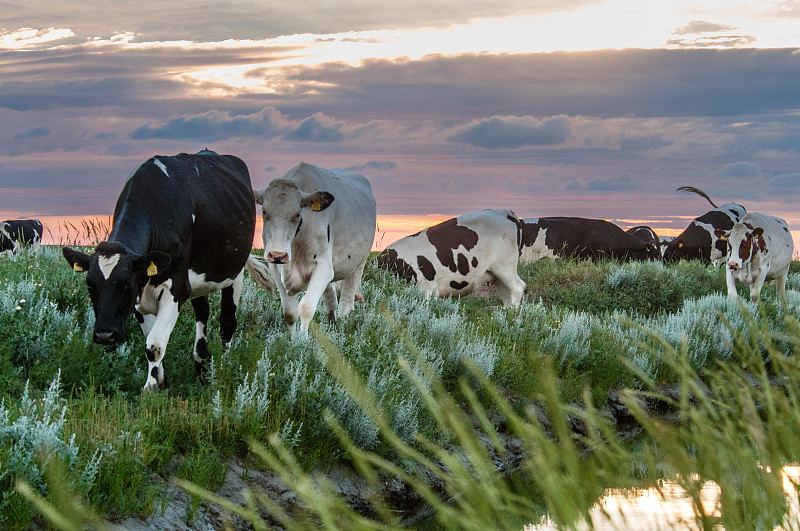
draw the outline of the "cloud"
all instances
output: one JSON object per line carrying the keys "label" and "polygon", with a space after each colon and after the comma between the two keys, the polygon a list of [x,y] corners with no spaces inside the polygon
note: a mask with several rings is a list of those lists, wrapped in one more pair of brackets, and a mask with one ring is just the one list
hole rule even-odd
{"label": "cloud", "polygon": [[256,113],[247,115],[237,115],[231,116],[229,112],[215,111],[209,111],[205,113],[185,116],[177,116],[169,119],[166,123],[159,125],[154,125],[145,124],[139,127],[130,135],[133,140],[152,139],[190,139],[212,141],[240,137],[252,137],[269,139],[277,136],[287,128],[287,121],[281,113],[272,108],[266,108]]}
{"label": "cloud", "polygon": [[760,166],[756,163],[746,162],[736,162],[724,165],[720,170],[718,174],[724,177],[743,178],[758,178],[764,176]]}
{"label": "cloud", "polygon": [[800,187],[800,172],[794,172],[790,173],[782,174],[776,176],[768,182],[773,188],[781,190],[789,189],[792,193],[796,193]]}
{"label": "cloud", "polygon": [[384,171],[392,170],[397,168],[397,164],[392,161],[379,161],[373,160],[361,165],[350,166],[343,169],[350,171],[363,171],[367,169],[371,169],[375,170]]}
{"label": "cloud", "polygon": [[677,35],[708,33],[720,32],[735,29],[734,27],[700,20],[692,20],[685,26],[677,28],[673,33]]}
{"label": "cloud", "polygon": [[629,191],[638,189],[639,185],[629,173],[606,178],[599,178],[589,181],[585,186],[585,190],[600,191]]}
{"label": "cloud", "polygon": [[340,131],[341,127],[341,123],[335,123],[320,114],[305,119],[296,129],[285,135],[283,139],[301,142],[336,143],[343,140],[344,136]]}
{"label": "cloud", "polygon": [[40,127],[33,128],[27,131],[16,134],[12,137],[16,140],[28,140],[38,138],[48,137],[51,133],[49,126],[42,126]]}
{"label": "cloud", "polygon": [[563,143],[570,135],[570,121],[568,117],[562,115],[539,120],[531,117],[497,116],[471,124],[462,128],[447,139],[451,141],[464,143],[489,149],[512,149],[527,146],[557,145]]}

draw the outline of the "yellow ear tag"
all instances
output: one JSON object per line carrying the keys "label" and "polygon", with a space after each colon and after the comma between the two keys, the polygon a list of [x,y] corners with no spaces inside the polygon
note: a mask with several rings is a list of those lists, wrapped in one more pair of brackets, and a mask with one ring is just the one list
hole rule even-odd
{"label": "yellow ear tag", "polygon": [[683,247],[683,243],[681,242],[679,242],[678,246],[679,248]]}
{"label": "yellow ear tag", "polygon": [[154,276],[158,274],[158,270],[156,265],[155,265],[153,261],[151,261],[151,262],[147,269],[147,276]]}
{"label": "yellow ear tag", "polygon": [[317,212],[321,211],[321,203],[319,202],[313,202],[311,206],[311,210]]}
{"label": "yellow ear tag", "polygon": [[76,272],[83,272],[84,270],[78,263],[74,263],[73,266],[73,270]]}

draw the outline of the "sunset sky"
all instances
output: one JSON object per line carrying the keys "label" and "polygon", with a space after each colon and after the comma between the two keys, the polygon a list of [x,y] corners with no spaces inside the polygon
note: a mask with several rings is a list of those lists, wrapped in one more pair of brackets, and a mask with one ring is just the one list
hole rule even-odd
{"label": "sunset sky", "polygon": [[210,149],[239,156],[248,164],[254,187],[262,188],[301,161],[362,172],[372,183],[380,217],[376,248],[444,218],[486,208],[511,208],[521,217],[565,215],[608,219],[621,225],[648,224],[661,234],[677,234],[693,218],[712,208],[703,198],[675,191],[676,186],[693,185],[705,190],[718,204],[736,200],[748,209],[786,218],[800,247],[800,1],[688,0],[493,0],[412,0],[388,2],[344,0],[110,1],[104,0],[0,1],[0,219],[38,217],[56,234],[59,221],[108,216],[125,180],[137,165],[151,156]]}

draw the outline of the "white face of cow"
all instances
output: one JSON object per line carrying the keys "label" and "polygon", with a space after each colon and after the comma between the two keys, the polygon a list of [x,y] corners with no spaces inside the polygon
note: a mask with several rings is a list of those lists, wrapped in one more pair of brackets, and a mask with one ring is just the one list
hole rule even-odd
{"label": "white face of cow", "polygon": [[268,262],[275,264],[288,264],[292,258],[292,244],[295,238],[301,232],[305,216],[319,212],[327,208],[333,201],[333,195],[327,192],[321,191],[309,194],[304,193],[293,181],[282,179],[276,179],[269,183],[266,189],[259,191],[254,191],[256,202],[261,205],[263,225],[262,234],[265,256]]}
{"label": "white face of cow", "polygon": [[727,259],[727,267],[732,271],[736,271],[742,269],[745,265],[749,263],[756,254],[766,252],[766,242],[763,236],[764,229],[759,227],[754,228],[752,225],[738,223],[729,231],[716,230],[715,235],[719,238],[727,241],[728,248]]}

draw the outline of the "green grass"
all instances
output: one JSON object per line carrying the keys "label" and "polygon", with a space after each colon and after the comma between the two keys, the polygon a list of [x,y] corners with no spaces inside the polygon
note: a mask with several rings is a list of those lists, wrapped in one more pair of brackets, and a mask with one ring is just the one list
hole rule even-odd
{"label": "green grass", "polygon": [[[191,350],[195,320],[190,307],[184,308],[169,343],[164,364],[172,387],[154,395],[140,394],[145,378],[144,338],[131,318],[128,342],[113,349],[91,344],[92,312],[82,275],[71,272],[56,247],[23,254],[0,263],[0,528],[24,529],[38,513],[15,489],[16,478],[23,479],[48,500],[47,480],[39,449],[20,443],[23,431],[49,440],[71,486],[98,513],[113,518],[159,513],[167,494],[150,480],[151,474],[178,477],[212,491],[218,487],[233,455],[255,466],[264,466],[257,448],[270,447],[269,456],[290,454],[301,468],[324,467],[358,455],[384,456],[399,464],[412,450],[430,458],[452,443],[469,444],[458,425],[442,425],[442,412],[431,408],[431,398],[454,401],[448,408],[494,411],[508,427],[514,414],[526,424],[528,404],[546,399],[559,409],[605,404],[611,390],[651,391],[684,385],[689,370],[704,382],[712,382],[720,367],[736,366],[738,333],[756,325],[761,336],[749,339],[752,355],[766,361],[788,356],[796,347],[796,331],[785,317],[800,314],[800,272],[794,264],[786,310],[774,301],[775,289],[765,288],[761,308],[725,298],[724,272],[694,262],[671,265],[542,260],[519,268],[528,288],[521,308],[502,309],[497,298],[429,301],[413,288],[368,263],[361,290],[367,302],[336,323],[327,323],[324,312],[317,313],[318,338],[295,337],[284,326],[279,302],[247,280],[238,314],[239,328],[229,350],[224,350],[218,338],[218,296],[212,296],[209,327],[212,364],[204,386],[195,377]],[[331,359],[339,354],[366,388],[382,414],[376,418],[353,393],[356,385],[330,369]],[[42,414],[47,391],[59,374],[58,405],[35,431],[22,421]],[[527,477],[518,487],[536,492],[530,503],[552,513],[566,510],[546,503],[548,488]],[[584,508],[609,481],[599,481],[578,489]],[[583,458],[578,464],[552,463],[559,469],[574,467],[585,475]],[[187,520],[201,507],[200,498],[193,498]],[[537,434],[536,447],[551,443]],[[22,403],[27,384],[30,404]]]}

